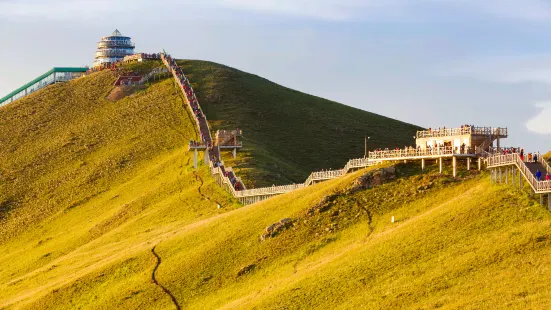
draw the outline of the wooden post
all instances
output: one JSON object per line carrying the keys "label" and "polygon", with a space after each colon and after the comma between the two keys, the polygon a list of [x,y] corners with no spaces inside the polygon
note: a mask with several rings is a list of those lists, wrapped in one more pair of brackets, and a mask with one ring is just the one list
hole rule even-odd
{"label": "wooden post", "polygon": [[515,182],[516,170],[514,166],[510,169],[512,169],[512,174],[511,172],[512,178],[512,183],[514,186]]}
{"label": "wooden post", "polygon": [[478,158],[478,170],[480,171],[481,170],[482,162],[481,158]]}
{"label": "wooden post", "polygon": [[543,207],[544,205],[544,199],[543,194],[540,194],[540,203]]}
{"label": "wooden post", "polygon": [[506,167],[505,170],[505,183],[508,184],[509,168],[510,167]]}
{"label": "wooden post", "polygon": [[467,169],[469,172],[470,168],[471,159],[469,156],[467,159]]}
{"label": "wooden post", "polygon": [[205,150],[204,155],[204,161],[205,165],[208,165],[209,163],[209,159],[210,161],[209,157],[208,150]]}
{"label": "wooden post", "polygon": [[523,186],[522,182],[523,178],[521,173],[519,173],[519,186],[522,191]]}
{"label": "wooden post", "polygon": [[194,169],[197,169],[198,161],[198,153],[196,147],[194,150]]}
{"label": "wooden post", "polygon": [[551,193],[549,193],[548,196],[548,208],[551,212]]}
{"label": "wooden post", "polygon": [[425,167],[425,161],[424,157],[421,161],[422,171],[424,171]]}
{"label": "wooden post", "polygon": [[441,174],[443,171],[443,161],[441,156],[439,159],[439,170]]}
{"label": "wooden post", "polygon": [[232,154],[233,152],[233,158],[235,159],[236,158],[237,148],[234,148]]}
{"label": "wooden post", "polygon": [[456,172],[457,168],[456,170],[457,164],[457,159],[454,155],[454,157],[452,157],[453,175],[454,179],[456,176]]}

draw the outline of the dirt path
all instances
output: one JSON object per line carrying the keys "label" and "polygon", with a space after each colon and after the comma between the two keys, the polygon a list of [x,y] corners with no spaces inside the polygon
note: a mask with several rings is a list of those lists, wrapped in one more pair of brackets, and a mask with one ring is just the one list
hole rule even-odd
{"label": "dirt path", "polygon": [[154,256],[156,257],[157,261],[156,265],[153,270],[152,273],[151,278],[153,283],[161,288],[171,299],[177,310],[181,309],[179,304],[178,304],[177,300],[173,294],[164,286],[160,284],[159,283],[157,279],[155,274],[162,261],[161,258],[155,251],[156,246],[154,246],[151,251]]}

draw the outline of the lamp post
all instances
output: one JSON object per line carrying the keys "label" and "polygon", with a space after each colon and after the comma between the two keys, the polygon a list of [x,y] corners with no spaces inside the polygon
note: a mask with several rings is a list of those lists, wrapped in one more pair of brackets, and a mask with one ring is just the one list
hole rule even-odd
{"label": "lamp post", "polygon": [[366,134],[365,137],[365,141],[364,145],[365,149],[364,154],[364,158],[367,158],[368,156],[367,147],[367,143],[368,139],[370,139],[370,137],[368,137]]}

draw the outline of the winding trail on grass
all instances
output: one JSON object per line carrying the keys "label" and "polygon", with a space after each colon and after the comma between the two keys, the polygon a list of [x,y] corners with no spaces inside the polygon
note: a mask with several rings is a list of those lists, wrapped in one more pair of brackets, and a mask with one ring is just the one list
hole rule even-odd
{"label": "winding trail on grass", "polygon": [[175,305],[176,309],[180,310],[181,308],[177,301],[175,297],[168,289],[158,282],[155,276],[155,274],[162,261],[161,258],[155,251],[156,246],[154,246],[151,251],[154,256],[156,257],[157,261],[156,265],[153,270],[152,273],[151,278],[154,284],[161,288],[171,299],[173,304]]}
{"label": "winding trail on grass", "polygon": [[201,189],[204,184],[204,182],[202,178],[198,175],[196,171],[193,171],[193,172],[195,176],[196,180],[200,181],[201,184],[200,185],[198,188],[198,191],[201,196],[205,199],[211,202],[215,203],[221,207],[222,208],[224,207],[220,202],[216,201],[214,201],[207,196],[202,193]]}

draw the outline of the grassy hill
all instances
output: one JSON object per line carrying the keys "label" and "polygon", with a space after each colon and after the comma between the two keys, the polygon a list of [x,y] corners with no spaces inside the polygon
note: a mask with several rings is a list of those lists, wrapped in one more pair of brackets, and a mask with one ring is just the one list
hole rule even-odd
{"label": "grassy hill", "polygon": [[551,160],[551,151],[547,153],[544,155],[545,160],[546,159],[549,160]]}
{"label": "grassy hill", "polygon": [[[64,84],[60,83],[0,109],[0,229],[0,308],[54,309],[65,308],[105,309],[109,308],[154,309],[174,308],[175,303],[183,309],[240,308],[440,308],[550,308],[549,279],[551,215],[524,192],[514,188],[489,184],[487,173],[461,171],[458,180],[437,173],[434,165],[422,176],[417,165],[399,165],[396,180],[368,190],[352,190],[362,171],[242,208],[215,185],[205,165],[193,171],[186,142],[197,137],[188,113],[171,80],[165,79],[135,90],[131,95],[115,102],[108,100],[115,77],[109,72],[102,72]],[[293,156],[302,150],[271,154],[280,145],[263,136],[260,129],[250,129],[246,142],[255,141],[238,161],[249,176],[262,176],[263,182],[292,178],[283,167],[298,167]],[[227,73],[214,71],[211,77],[200,68],[217,65],[199,62],[185,63],[199,81],[200,96],[209,97],[208,84]],[[294,223],[273,237],[261,242],[265,228],[287,217]],[[257,85],[293,92],[265,81],[248,87],[246,81],[256,78],[222,66],[219,70],[234,72],[253,95]],[[220,126],[231,126],[215,116],[219,108],[200,97],[209,107],[206,115]],[[339,135],[327,135],[326,153],[345,149],[331,150]],[[300,126],[289,119],[281,118],[279,127]],[[273,136],[285,145],[284,128]],[[275,118],[269,117],[266,126],[275,126]]]}
{"label": "grassy hill", "polygon": [[[118,205],[140,191],[139,185],[134,191],[115,189],[101,200],[94,199],[77,210],[61,214],[48,225],[31,228],[23,236],[1,245],[0,306],[15,306],[36,309],[67,308],[171,308],[174,302],[185,309],[238,308],[367,308],[372,309],[405,308],[548,308],[551,304],[548,285],[551,274],[545,271],[551,260],[550,233],[551,215],[522,192],[511,187],[491,185],[486,174],[465,174],[458,180],[436,174],[435,167],[425,175],[415,175],[409,166],[399,166],[399,179],[370,190],[350,191],[351,184],[363,171],[253,205],[219,213],[207,204],[198,207],[211,214],[191,219],[191,205],[170,201],[160,202],[91,241],[69,250],[66,245],[76,242],[119,210]],[[260,242],[259,237],[268,225],[290,217],[295,224],[273,238]],[[169,164],[158,172],[166,181],[175,178],[173,166]],[[197,191],[184,191],[182,195],[187,202]],[[133,188],[145,180],[138,178],[124,187]],[[120,193],[115,202],[104,201]],[[156,280],[166,291],[152,282],[152,273]],[[390,223],[391,216],[395,216],[396,222]]]}
{"label": "grassy hill", "polygon": [[414,143],[412,137],[420,127],[409,124],[286,88],[257,76],[215,63],[202,61],[178,61],[188,76],[211,125],[211,130],[240,128],[244,130],[244,149],[236,162],[227,153],[224,161],[235,169],[249,187],[267,186],[297,182],[303,182],[312,171],[331,168],[342,168],[350,158],[364,157],[364,135],[370,136],[369,148],[382,147],[396,148]]}

